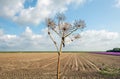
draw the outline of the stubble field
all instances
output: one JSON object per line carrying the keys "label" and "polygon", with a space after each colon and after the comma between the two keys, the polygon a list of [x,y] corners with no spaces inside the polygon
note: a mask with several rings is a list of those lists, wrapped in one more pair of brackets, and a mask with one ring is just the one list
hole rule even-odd
{"label": "stubble field", "polygon": [[[62,53],[61,58],[61,71],[60,76],[61,74],[61,79],[120,79],[120,56],[105,55],[101,54],[85,53]],[[57,67],[57,53],[0,53],[0,79],[56,79]]]}

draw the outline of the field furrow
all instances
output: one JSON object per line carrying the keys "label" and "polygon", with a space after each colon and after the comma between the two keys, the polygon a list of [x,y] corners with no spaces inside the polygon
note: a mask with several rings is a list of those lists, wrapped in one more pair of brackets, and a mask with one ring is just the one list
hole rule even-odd
{"label": "field furrow", "polygon": [[[0,79],[56,79],[57,74],[57,53],[26,53],[16,53],[12,54],[8,53],[4,54],[5,53],[0,53]],[[120,57],[118,56],[105,55],[89,53],[62,53],[61,58],[61,72],[60,70],[61,79],[120,79],[120,77],[119,75],[111,76],[102,75],[99,73],[101,69],[105,67],[112,68],[112,67],[120,69]]]}

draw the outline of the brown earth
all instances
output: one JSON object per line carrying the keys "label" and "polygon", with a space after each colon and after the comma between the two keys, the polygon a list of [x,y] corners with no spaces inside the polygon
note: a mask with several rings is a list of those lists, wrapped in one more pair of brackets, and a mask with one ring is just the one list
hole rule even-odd
{"label": "brown earth", "polygon": [[[57,53],[0,53],[0,79],[56,79],[57,67]],[[104,67],[107,67],[112,68],[112,67],[120,69],[120,56],[105,55],[89,53],[62,53],[61,58],[61,71],[60,76],[61,74],[61,79],[120,79],[120,77],[119,75],[115,76],[108,76],[102,75],[98,72]]]}

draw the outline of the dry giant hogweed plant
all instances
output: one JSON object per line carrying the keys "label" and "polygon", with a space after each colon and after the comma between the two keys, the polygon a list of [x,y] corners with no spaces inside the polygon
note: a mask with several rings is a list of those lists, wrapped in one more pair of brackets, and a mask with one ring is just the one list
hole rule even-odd
{"label": "dry giant hogweed plant", "polygon": [[[60,79],[60,58],[62,51],[62,47],[65,47],[65,39],[71,35],[73,34],[73,35],[74,35],[72,39],[71,37],[71,41],[75,40],[76,39],[80,38],[80,34],[74,34],[74,33],[78,30],[82,31],[85,27],[85,22],[82,20],[74,20],[76,21],[72,24],[71,24],[67,22],[65,22],[66,17],[65,16],[63,13],[58,13],[55,18],[55,20],[51,19],[53,18],[48,18],[47,17],[46,22],[48,29],[48,34],[53,42],[57,50],[58,54],[57,70],[57,79]],[[51,32],[55,32],[60,38],[61,39],[58,45],[58,43],[57,43],[53,37]]]}

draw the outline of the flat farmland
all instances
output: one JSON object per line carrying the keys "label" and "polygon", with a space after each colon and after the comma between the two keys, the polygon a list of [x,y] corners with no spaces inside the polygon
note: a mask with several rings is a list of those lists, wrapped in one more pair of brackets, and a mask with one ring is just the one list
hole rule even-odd
{"label": "flat farmland", "polygon": [[[72,53],[62,53],[61,58],[61,71],[60,76],[61,74],[61,79],[120,79],[120,56],[105,55],[101,54],[87,53],[74,53],[70,52]],[[57,67],[57,53],[0,53],[0,79],[56,79]],[[116,73],[113,73],[114,72]]]}

